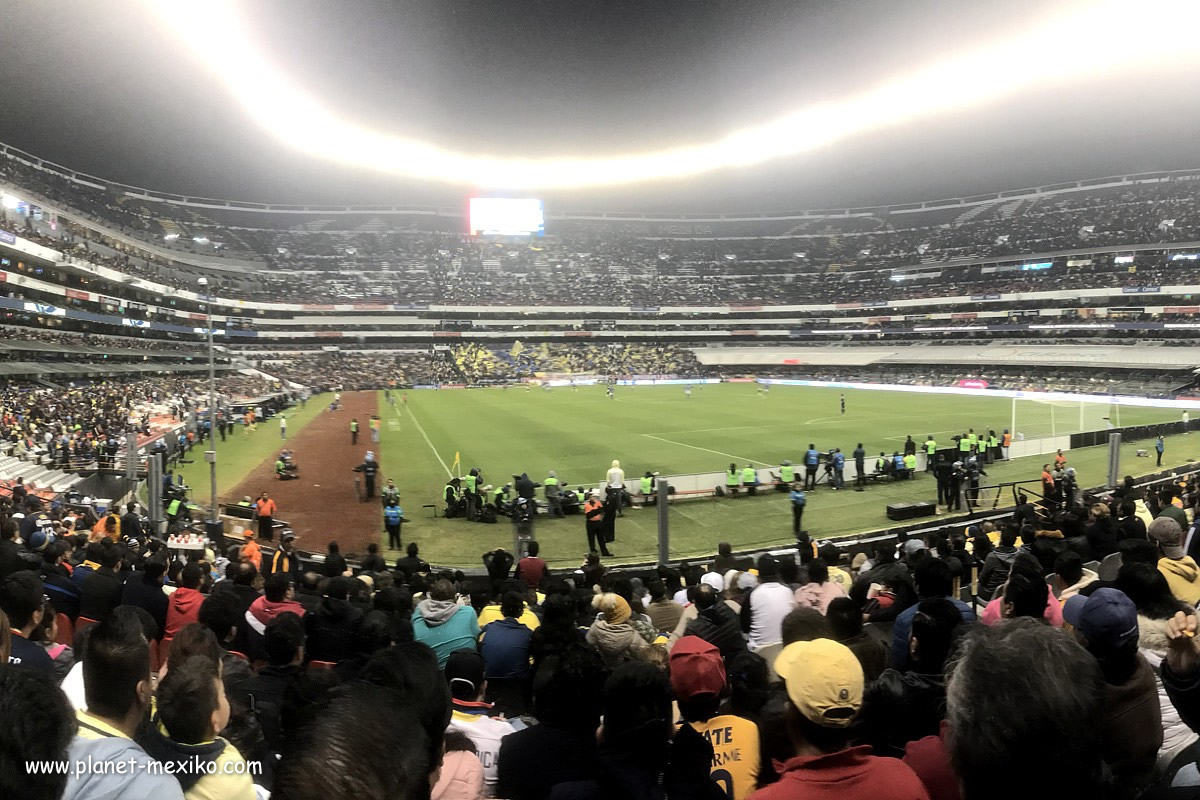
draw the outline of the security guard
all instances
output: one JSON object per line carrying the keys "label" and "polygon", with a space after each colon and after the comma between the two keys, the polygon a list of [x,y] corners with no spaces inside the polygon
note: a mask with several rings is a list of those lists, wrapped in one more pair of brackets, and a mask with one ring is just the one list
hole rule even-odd
{"label": "security guard", "polygon": [[472,468],[467,476],[463,478],[466,512],[467,520],[475,520],[479,511],[479,496],[477,491],[480,473],[478,468]]}
{"label": "security guard", "polygon": [[804,465],[805,463],[805,476],[804,489],[815,489],[819,459],[819,454],[815,447],[811,442],[805,454]]}
{"label": "security guard", "polygon": [[350,421],[351,444],[356,446],[359,432],[359,425],[358,420],[355,418]]}
{"label": "security guard", "polygon": [[588,552],[596,552],[596,544],[599,543],[601,555],[612,556],[608,550],[604,528],[604,507],[595,494],[589,492],[583,507],[585,518],[586,533],[588,545]]}
{"label": "security guard", "polygon": [[363,500],[369,500],[374,498],[375,494],[375,486],[379,465],[374,456],[373,451],[368,451],[366,455],[363,463],[354,469],[355,472],[361,472],[363,476],[365,490]]}
{"label": "security guard", "polygon": [[783,460],[781,467],[780,479],[782,483],[789,485],[794,482],[795,476],[795,471],[794,467],[789,460]]}
{"label": "security guard", "polygon": [[251,496],[244,496],[243,499],[237,502],[236,505],[240,507],[249,508],[253,507],[252,506]]}
{"label": "security guard", "polygon": [[1003,450],[1003,457],[1006,462],[1009,458],[1009,449],[1011,445],[1012,435],[1008,429],[1004,429],[1001,438],[1001,446]]}
{"label": "security guard", "polygon": [[987,459],[988,462],[999,459],[1000,455],[999,450],[999,440],[994,430],[990,430],[986,441]]}
{"label": "security guard", "polygon": [[653,482],[654,474],[648,470],[640,480],[640,492],[642,496],[644,505],[649,505],[655,503],[656,499],[654,495]]}
{"label": "security guard", "polygon": [[461,482],[459,478],[455,477],[448,480],[444,488],[444,499],[445,503],[444,516],[450,518],[461,516],[463,512],[463,503],[460,491]]}
{"label": "security guard", "polygon": [[799,540],[803,531],[802,526],[802,518],[806,505],[806,496],[801,487],[801,483],[792,483],[790,498],[793,515],[793,534]]}
{"label": "security guard", "polygon": [[866,485],[865,454],[864,444],[860,442],[852,453],[855,463],[856,473],[856,486],[860,487]]}
{"label": "security guard", "polygon": [[403,511],[398,504],[397,498],[393,497],[384,507],[383,512],[384,522],[389,538],[389,549],[399,550],[401,546],[401,526],[403,519]]}
{"label": "security guard", "polygon": [[934,464],[937,447],[937,443],[932,435],[927,435],[927,439],[923,444],[924,451],[926,455],[926,472],[930,472],[934,471]]}
{"label": "security guard", "polygon": [[542,482],[544,489],[544,495],[547,502],[548,512],[555,517],[564,517],[565,514],[562,508],[562,495],[559,484],[559,480],[556,475],[555,471],[551,470]]}
{"label": "security guard", "polygon": [[914,477],[917,464],[917,458],[915,453],[910,453],[904,456],[904,464],[906,473],[906,477],[910,479]]}
{"label": "security guard", "polygon": [[876,473],[881,475],[887,473],[889,470],[890,461],[886,458],[885,453],[881,451],[876,461],[875,467]]}
{"label": "security guard", "polygon": [[834,489],[836,490],[844,488],[844,472],[845,458],[839,447],[837,447],[831,457],[833,472]]}
{"label": "security guard", "polygon": [[972,448],[971,437],[974,434],[961,434],[958,440],[958,449],[960,453],[965,455],[970,453]]}
{"label": "security guard", "polygon": [[968,438],[970,446],[970,452],[978,452],[979,438],[974,432],[973,428],[969,428],[968,433]]}
{"label": "security guard", "polygon": [[398,505],[399,501],[399,492],[398,487],[396,487],[394,479],[388,479],[387,484],[381,493],[381,499],[384,506],[388,505],[390,500],[394,499]]}
{"label": "security guard", "polygon": [[736,496],[740,485],[740,474],[735,464],[731,463],[726,474],[726,493],[730,496]]}
{"label": "security guard", "polygon": [[742,483],[750,496],[756,495],[756,491],[758,482],[757,473],[755,469],[749,463],[742,469]]}

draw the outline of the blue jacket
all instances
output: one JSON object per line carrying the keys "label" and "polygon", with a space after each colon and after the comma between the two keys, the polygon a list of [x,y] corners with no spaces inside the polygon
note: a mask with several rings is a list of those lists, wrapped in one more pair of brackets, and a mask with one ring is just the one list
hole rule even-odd
{"label": "blue jacket", "polygon": [[384,519],[386,524],[391,525],[399,525],[401,522],[403,511],[399,506],[388,506],[384,508]]}
{"label": "blue jacket", "polygon": [[845,460],[844,454],[838,452],[833,455],[833,464],[834,468],[839,470],[844,468]]}
{"label": "blue jacket", "polygon": [[905,468],[903,458],[902,456],[897,455],[893,457],[894,467],[898,470],[902,470]]}
{"label": "blue jacket", "polygon": [[443,670],[451,652],[460,649],[475,649],[479,631],[477,615],[471,606],[458,606],[452,601],[436,601],[427,598],[418,603],[412,614],[412,622],[415,639],[431,647],[438,657],[439,667]]}
{"label": "blue jacket", "polygon": [[809,449],[805,455],[805,464],[808,466],[817,466],[819,461],[819,455],[818,451],[814,449]]}
{"label": "blue jacket", "polygon": [[517,619],[507,617],[490,623],[483,628],[480,646],[480,651],[486,663],[486,678],[500,678],[526,677],[530,669],[529,656],[529,647],[532,631]]}
{"label": "blue jacket", "polygon": [[1157,438],[1155,446],[1155,450],[1160,453],[1164,451],[1164,440],[1161,438]]}
{"label": "blue jacket", "polygon": [[794,490],[790,492],[790,498],[793,505],[796,506],[802,507],[806,505],[806,496],[804,492],[799,490]]}

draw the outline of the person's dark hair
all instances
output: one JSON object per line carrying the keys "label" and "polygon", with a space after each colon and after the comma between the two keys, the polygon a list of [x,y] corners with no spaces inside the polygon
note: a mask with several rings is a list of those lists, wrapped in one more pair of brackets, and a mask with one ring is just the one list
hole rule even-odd
{"label": "person's dark hair", "polygon": [[305,630],[301,618],[293,612],[281,612],[267,624],[264,636],[265,649],[270,663],[279,666],[291,664],[296,658],[305,641]]}
{"label": "person's dark hair", "polygon": [[10,626],[15,629],[22,629],[31,623],[36,612],[43,608],[43,589],[42,584],[36,573],[25,570],[21,570],[8,576],[0,587],[0,608],[8,617]]}
{"label": "person's dark hair", "polygon": [[1025,617],[994,626],[972,626],[949,675],[947,687],[948,754],[967,800],[1010,800],[1015,797],[1102,797],[1104,778],[1101,714],[1102,684],[1096,662],[1072,636]]}
{"label": "person's dark hair", "polygon": [[[353,797],[357,800],[427,800],[431,790],[430,776],[440,763],[443,735],[441,730],[432,737],[406,709],[403,701],[384,689],[366,684],[353,684],[329,700],[295,732],[292,744],[277,766],[272,796],[276,800],[328,800],[332,798]],[[330,769],[331,764],[353,765],[353,769]]]}
{"label": "person's dark hair", "polygon": [[646,585],[651,601],[656,602],[666,599],[667,595],[666,587],[662,580],[654,578],[648,581]]}
{"label": "person's dark hair", "polygon": [[374,610],[367,613],[357,627],[353,639],[354,652],[369,656],[391,645],[394,638],[394,624],[390,615],[381,610]]}
{"label": "person's dark hair", "polygon": [[391,586],[378,590],[373,597],[373,604],[375,609],[397,615],[410,615],[413,609],[412,594],[396,586]]}
{"label": "person's dark hair", "polygon": [[861,633],[863,629],[862,612],[854,601],[848,597],[839,597],[833,599],[828,605],[826,613],[826,621],[835,640],[843,642]]}
{"label": "person's dark hair", "polygon": [[539,543],[535,540],[530,540],[526,545],[527,551],[527,556],[534,557],[538,556],[540,549]]}
{"label": "person's dark hair", "polygon": [[761,655],[747,650],[740,650],[727,660],[726,668],[730,693],[730,712],[737,716],[757,721],[769,694],[770,672],[767,662]]}
{"label": "person's dark hair", "polygon": [[1000,546],[1015,546],[1017,539],[1017,533],[1011,526],[1007,526],[1000,532]]}
{"label": "person's dark hair", "polygon": [[533,703],[535,717],[543,724],[585,735],[593,735],[601,715],[601,698],[605,677],[605,669],[596,651],[577,642],[562,647],[545,658],[539,665],[533,680]]}
{"label": "person's dark hair", "polygon": [[809,562],[807,568],[810,581],[819,584],[823,584],[828,581],[829,577],[828,567],[825,561],[819,557]]}
{"label": "person's dark hair", "polygon": [[1114,583],[1113,587],[1125,593],[1137,608],[1139,615],[1150,619],[1163,620],[1169,619],[1178,611],[1191,614],[1188,607],[1175,598],[1164,575],[1153,564],[1135,563],[1123,564]]}
{"label": "person's dark hair", "polygon": [[172,665],[156,689],[156,702],[157,716],[173,740],[185,744],[199,744],[210,740],[216,731],[211,730],[212,716],[218,705],[218,692],[219,672],[218,663],[203,655],[193,655]]}
{"label": "person's dark hair", "polygon": [[[779,576],[780,582],[786,585],[794,585],[798,583],[800,566],[794,559],[788,558],[783,558],[779,560]],[[801,562],[808,563],[812,558],[811,550],[809,547],[807,559],[802,555]]]}
{"label": "person's dark hair", "polygon": [[172,639],[167,661],[168,671],[189,658],[199,655],[219,664],[222,656],[221,648],[214,632],[206,626],[198,622],[188,624],[178,631]]}
{"label": "person's dark hair", "polygon": [[43,561],[47,564],[54,564],[61,557],[65,554],[68,548],[68,544],[61,540],[56,540],[48,545],[42,552]]}
{"label": "person's dark hair", "polygon": [[180,582],[183,588],[198,589],[203,578],[203,571],[200,565],[196,562],[189,562],[183,569],[180,574]]}
{"label": "person's dark hair", "polygon": [[698,610],[705,610],[713,607],[717,602],[719,598],[717,592],[713,587],[703,583],[700,587],[696,587],[694,603]]}
{"label": "person's dark hair", "polygon": [[264,582],[264,595],[269,602],[276,603],[282,602],[286,599],[287,593],[291,585],[290,579],[286,573],[282,572],[276,572],[267,576]]}
{"label": "person's dark hair", "polygon": [[145,583],[153,585],[162,583],[163,576],[165,575],[167,567],[166,559],[157,555],[153,555],[145,559],[142,565],[142,577]]}
{"label": "person's dark hair", "polygon": [[628,578],[618,575],[610,575],[605,583],[606,590],[623,598],[630,604],[631,608],[634,607],[633,589],[632,583]]}
{"label": "person's dark hair", "polygon": [[158,626],[150,612],[143,608],[129,605],[123,605],[115,608],[110,618],[128,630],[130,636],[135,636],[139,631],[148,642],[157,638],[159,634]]}
{"label": "person's dark hair", "polygon": [[433,583],[428,592],[429,596],[432,600],[443,601],[455,600],[456,594],[454,585],[451,581],[444,579],[439,579]]}
{"label": "person's dark hair", "polygon": [[237,585],[246,586],[252,586],[258,574],[257,569],[253,563],[248,562],[240,562],[237,566],[237,570],[233,578],[233,582]]}
{"label": "person's dark hair", "polygon": [[411,709],[410,715],[419,722],[430,742],[427,757],[431,765],[440,763],[441,738],[450,720],[452,709],[449,689],[439,669],[437,656],[431,648],[421,642],[403,642],[377,652],[367,663],[359,675],[359,680],[385,688],[394,693],[402,704]]}
{"label": "person's dark hair", "polygon": [[1065,550],[1056,557],[1054,564],[1055,573],[1059,576],[1064,589],[1079,582],[1083,578],[1084,561],[1081,555],[1071,550]]}
{"label": "person's dark hair", "polygon": [[340,547],[336,541],[330,541],[327,546],[327,552],[330,554],[340,554]]}
{"label": "person's dark hair", "polygon": [[300,587],[302,591],[314,593],[318,592],[320,586],[322,581],[322,576],[315,571],[309,570],[301,574],[300,579]]}
{"label": "person's dark hair", "polygon": [[413,558],[417,557],[419,553],[419,548],[416,542],[409,542],[406,548],[406,552],[408,557]]}
{"label": "person's dark hair", "polygon": [[373,555],[377,555],[379,547],[377,543],[372,542],[367,544],[367,550],[368,554]]}
{"label": "person's dark hair", "polygon": [[64,792],[68,777],[67,773],[58,774],[52,770],[32,771],[25,768],[28,762],[66,762],[70,745],[77,729],[76,717],[65,695],[48,672],[5,665],[0,665],[0,718],[5,721],[0,727],[0,796],[30,800],[58,800]]}
{"label": "person's dark hair", "polygon": [[17,521],[12,519],[6,518],[0,525],[0,540],[16,540],[19,529]]}
{"label": "person's dark hair", "polygon": [[728,542],[720,542],[717,549],[719,555],[727,556],[732,554],[732,545]]}
{"label": "person's dark hair", "polygon": [[921,599],[940,598],[950,595],[953,586],[950,568],[946,562],[936,558],[926,558],[914,569],[914,579],[918,595]]}
{"label": "person's dark hair", "polygon": [[822,638],[828,638],[831,634],[829,626],[825,618],[816,608],[798,607],[788,613],[782,621],[781,628],[782,642],[784,646],[799,641],[810,641]]}
{"label": "person's dark hair", "polygon": [[921,600],[912,621],[911,636],[917,643],[917,652],[912,661],[912,670],[925,674],[941,675],[946,662],[965,626],[960,610],[949,600],[942,598]]}
{"label": "person's dark hair", "polygon": [[508,618],[519,618],[523,615],[525,608],[523,597],[519,594],[514,592],[507,592],[501,597],[500,608],[502,616]]}
{"label": "person's dark hair", "polygon": [[604,719],[601,737],[607,751],[623,755],[637,764],[659,768],[664,764],[674,726],[671,705],[672,697],[665,672],[650,664],[636,661],[626,663],[616,668],[604,684]]}
{"label": "person's dark hair", "polygon": [[1047,605],[1049,589],[1043,578],[1013,571],[1005,585],[1003,602],[1012,607],[1011,617],[1028,617],[1042,620]]}
{"label": "person's dark hair", "polygon": [[759,583],[778,579],[779,575],[779,561],[773,556],[769,554],[764,554],[757,559],[757,567],[759,571]]}
{"label": "person's dark hair", "polygon": [[137,690],[138,683],[150,680],[150,649],[141,625],[132,625],[114,616],[90,626],[83,668],[85,698],[89,712],[111,719],[123,719],[139,700]]}
{"label": "person's dark hair", "polygon": [[353,585],[353,580],[342,576],[337,576],[327,580],[324,589],[324,594],[332,599],[339,600],[345,600],[349,597],[351,589]]}
{"label": "person's dark hair", "polygon": [[875,544],[874,549],[874,566],[878,566],[891,563],[896,560],[896,555],[893,543],[889,541],[880,541]]}
{"label": "person's dark hair", "polygon": [[1159,559],[1159,554],[1157,544],[1147,539],[1135,538],[1127,538],[1119,541],[1118,549],[1122,557],[1122,564],[1141,563],[1156,565]]}
{"label": "person's dark hair", "polygon": [[217,591],[205,598],[200,607],[198,614],[198,622],[211,630],[218,640],[222,642],[227,640],[235,628],[242,623],[241,603],[232,591]]}

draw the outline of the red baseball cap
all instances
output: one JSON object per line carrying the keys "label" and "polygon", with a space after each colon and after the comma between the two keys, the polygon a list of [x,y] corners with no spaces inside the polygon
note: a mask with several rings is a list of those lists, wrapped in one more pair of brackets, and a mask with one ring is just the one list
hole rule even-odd
{"label": "red baseball cap", "polygon": [[669,655],[670,683],[673,692],[678,700],[688,701],[698,696],[708,694],[719,696],[724,690],[726,683],[726,672],[724,662],[717,647],[698,636],[690,635],[680,638]]}

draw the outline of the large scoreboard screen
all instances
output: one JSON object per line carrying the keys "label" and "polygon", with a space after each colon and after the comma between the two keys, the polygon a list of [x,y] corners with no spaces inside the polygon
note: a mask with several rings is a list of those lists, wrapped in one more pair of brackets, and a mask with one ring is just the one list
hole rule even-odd
{"label": "large scoreboard screen", "polygon": [[544,236],[544,208],[541,200],[528,198],[473,197],[469,201],[469,231],[471,235],[516,236]]}

